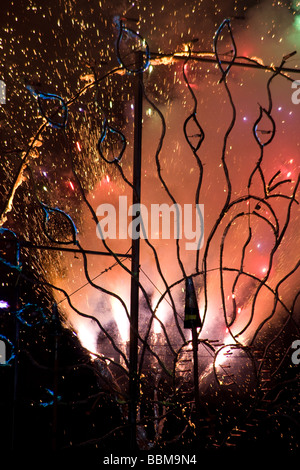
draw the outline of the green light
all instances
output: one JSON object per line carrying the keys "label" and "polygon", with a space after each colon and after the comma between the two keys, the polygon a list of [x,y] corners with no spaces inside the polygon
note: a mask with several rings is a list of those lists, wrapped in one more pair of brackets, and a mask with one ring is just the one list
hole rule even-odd
{"label": "green light", "polygon": [[300,1],[298,0],[293,0],[292,5],[292,6],[295,11],[299,11],[300,9]]}
{"label": "green light", "polygon": [[294,19],[294,25],[297,31],[300,31],[300,15],[296,15]]}

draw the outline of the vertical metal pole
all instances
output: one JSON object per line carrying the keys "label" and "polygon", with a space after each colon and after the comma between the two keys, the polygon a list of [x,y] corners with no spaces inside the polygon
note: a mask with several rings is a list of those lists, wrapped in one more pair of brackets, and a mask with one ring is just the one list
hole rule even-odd
{"label": "vertical metal pole", "polygon": [[[136,239],[132,239],[132,255],[131,270],[132,274],[131,281],[130,314],[130,337],[129,360],[129,413],[130,435],[130,444],[133,451],[136,447],[136,434],[137,412],[137,406],[139,394],[139,387],[137,370],[138,368],[138,333],[139,301],[139,276],[140,254],[140,237]],[[133,168],[133,204],[140,204],[141,196],[141,169],[142,147],[142,129],[143,107],[143,71],[136,73],[134,80],[134,141]],[[143,52],[139,50],[136,54],[136,69],[141,71],[143,63]],[[136,230],[140,231],[139,225]]]}
{"label": "vertical metal pole", "polygon": [[57,433],[58,411],[58,352],[59,334],[58,327],[59,329],[58,320],[59,322],[58,316],[58,312],[56,303],[54,303],[52,307],[52,320],[54,328],[53,335],[54,333],[54,357],[53,380],[53,411],[52,434],[52,451],[55,452],[57,451]]}
{"label": "vertical metal pole", "polygon": [[198,364],[198,338],[197,329],[194,325],[192,328],[192,337],[193,355],[194,377],[194,389],[195,403],[196,415],[196,419],[198,419],[199,409],[199,404],[200,400],[199,395],[199,385]]}
{"label": "vertical metal pole", "polygon": [[196,419],[196,431],[198,426],[199,418],[199,406],[200,402],[199,389],[198,362],[198,340],[197,327],[201,327],[201,323],[195,290],[192,277],[186,277],[186,292],[185,307],[184,328],[191,329],[192,333],[193,366],[194,392],[195,401]]}
{"label": "vertical metal pole", "polygon": [[[12,441],[11,446],[13,451],[17,449],[18,435],[18,425],[17,421],[18,415],[18,396],[19,362],[20,340],[20,327],[18,318],[15,313],[14,323],[15,321],[15,352],[14,367],[13,390],[13,399],[12,422]],[[18,300],[15,305],[15,312],[18,308]]]}
{"label": "vertical metal pole", "polygon": [[[18,425],[17,421],[18,417],[18,391],[19,369],[19,363],[20,341],[20,327],[19,320],[17,316],[17,312],[19,307],[19,289],[20,273],[18,275],[15,286],[15,295],[13,308],[15,312],[14,323],[15,321],[15,362],[14,367],[13,390],[13,398],[12,421],[12,435],[11,448],[13,451],[17,449],[18,435]],[[20,248],[19,243],[16,243],[16,265],[20,267]]]}

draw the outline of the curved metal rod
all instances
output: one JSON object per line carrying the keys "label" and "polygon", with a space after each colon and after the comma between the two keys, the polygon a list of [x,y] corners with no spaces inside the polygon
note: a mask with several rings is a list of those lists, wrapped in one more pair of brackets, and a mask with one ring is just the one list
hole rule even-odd
{"label": "curved metal rod", "polygon": [[[99,154],[103,160],[107,163],[112,164],[110,163],[120,162],[124,153],[126,149],[127,143],[126,139],[123,133],[108,124],[107,119],[105,118],[103,123],[102,132],[100,137],[98,141],[97,147]],[[121,143],[121,149],[119,152],[118,156],[111,159],[106,158],[102,150],[102,145],[106,140],[108,137],[109,133],[114,134],[118,136]]]}
{"label": "curved metal rod", "polygon": [[[143,87],[144,96],[147,101],[154,109],[158,114],[160,118],[162,125],[161,133],[157,147],[155,155],[155,161],[159,179],[163,186],[166,192],[174,204],[177,206],[176,200],[175,200],[162,176],[159,158],[165,137],[166,131],[166,125],[164,117],[162,113],[158,107],[154,102],[150,100],[145,90],[144,85]],[[163,275],[162,271],[156,251],[153,246],[150,242],[146,240],[147,243],[151,248],[154,254],[158,271],[163,282],[165,286],[169,296],[173,311],[175,323],[179,333],[183,341],[185,341],[185,337],[183,333],[182,329],[178,321],[178,318],[176,306],[170,290],[168,289],[168,285],[164,275]],[[180,267],[182,273],[185,278],[186,275],[185,270],[180,255],[180,251],[179,238],[176,239],[177,260]],[[178,212],[176,215],[178,216]]]}
{"label": "curved metal rod", "polygon": [[[254,375],[256,379],[256,385],[258,385],[258,383],[256,371],[256,366],[254,358],[250,350],[247,346],[243,346],[239,344],[233,343],[235,344],[228,344],[220,347],[215,353],[213,364],[213,369],[215,378],[219,386],[223,385],[222,384],[219,380],[217,373],[217,369],[216,362],[219,354],[225,349],[229,348],[243,351],[250,360],[253,368]],[[238,388],[239,388],[238,384],[234,381],[233,381]],[[225,372],[227,375],[226,371]]]}
{"label": "curved metal rod", "polygon": [[[145,72],[148,68],[150,64],[150,52],[148,44],[142,36],[137,32],[125,26],[123,20],[119,17],[114,17],[115,23],[119,30],[119,34],[116,43],[116,48],[117,58],[120,64],[125,68],[128,73],[132,74],[136,74]],[[142,43],[142,45],[145,49],[145,63],[140,67],[135,67],[137,66],[130,67],[126,65],[121,56],[120,46],[124,33],[131,37],[135,38]]]}
{"label": "curved metal rod", "polygon": [[[199,170],[199,175],[198,182],[195,195],[195,202],[197,209],[198,214],[201,221],[202,229],[202,235],[204,232],[203,227],[203,223],[201,211],[198,210],[198,206],[200,197],[200,192],[202,184],[203,176],[203,164],[197,153],[201,146],[205,138],[205,134],[204,131],[196,117],[198,105],[198,102],[195,94],[189,82],[185,69],[191,56],[191,49],[189,46],[189,54],[183,66],[183,76],[193,100],[193,109],[191,113],[184,122],[183,127],[184,134],[185,138],[191,149],[196,160]],[[198,140],[196,147],[192,142],[187,131],[188,125],[192,120],[199,131]],[[201,239],[199,239],[196,255],[196,271],[199,271],[199,262]]]}
{"label": "curved metal rod", "polygon": [[[234,216],[230,222],[227,225],[224,230],[224,231],[220,247],[220,272],[221,292],[223,308],[224,318],[225,318],[226,326],[232,337],[237,342],[236,338],[242,334],[251,325],[254,315],[255,304],[255,300],[253,301],[252,306],[251,314],[249,319],[246,325],[241,331],[234,335],[233,334],[230,328],[233,322],[228,322],[227,318],[225,296],[223,280],[223,259],[224,245],[231,226],[235,224],[236,220],[241,217],[248,217],[248,213],[243,212]],[[261,215],[253,211],[253,215],[264,220],[270,226],[274,234],[275,242],[276,244],[276,233],[274,228],[270,221]],[[243,251],[249,240],[249,236],[243,249]],[[263,281],[268,279],[267,273]],[[241,273],[241,268],[238,273]],[[255,294],[254,299],[255,299],[257,294]],[[242,272],[244,275],[244,270]],[[258,287],[259,292],[260,287]]]}
{"label": "curved metal rod", "polygon": [[[230,69],[236,58],[237,54],[237,50],[232,30],[231,26],[230,21],[229,19],[225,19],[221,24],[218,29],[215,35],[213,44],[214,46],[214,50],[218,65],[222,73],[222,77],[219,82],[220,83],[225,80],[228,74]],[[231,52],[233,52],[233,56],[226,68],[223,68],[222,61],[220,57],[221,54],[218,53],[218,49],[220,38],[221,32],[222,34],[225,27],[227,28],[232,45],[233,49]]]}

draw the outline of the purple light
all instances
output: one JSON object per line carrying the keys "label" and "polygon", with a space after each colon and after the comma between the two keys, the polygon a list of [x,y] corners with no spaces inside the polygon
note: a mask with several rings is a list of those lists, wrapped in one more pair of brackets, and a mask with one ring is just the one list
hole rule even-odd
{"label": "purple light", "polygon": [[8,302],[4,301],[5,300],[0,300],[0,309],[5,309],[9,308],[9,306]]}

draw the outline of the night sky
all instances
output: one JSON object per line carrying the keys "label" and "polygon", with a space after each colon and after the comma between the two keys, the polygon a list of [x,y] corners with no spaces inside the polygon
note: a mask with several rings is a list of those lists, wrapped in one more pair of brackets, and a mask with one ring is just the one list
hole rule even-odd
{"label": "night sky", "polygon": [[[151,204],[203,205],[204,235],[200,250],[186,250],[186,239],[163,238],[149,229],[148,240],[141,240],[138,369],[140,390],[137,436],[139,450],[146,452],[207,452],[211,455],[276,449],[289,455],[297,455],[299,444],[299,365],[292,361],[292,342],[300,339],[299,320],[299,184],[300,150],[299,131],[300,107],[293,97],[292,81],[299,79],[300,5],[295,1],[135,1],[57,0],[51,1],[1,0],[0,78],[6,87],[6,101],[0,105],[0,219],[1,233],[0,338],[6,344],[8,365],[0,366],[1,443],[21,452],[38,447],[46,451],[63,450],[68,456],[80,449],[103,456],[128,450],[128,370],[130,295],[130,257],[102,256],[85,251],[131,254],[131,237],[101,240],[97,235],[100,204],[112,204],[119,214],[120,195],[132,204],[135,92],[139,75],[143,83],[143,113],[141,202],[150,214]],[[191,330],[184,327],[187,275],[193,279],[201,323],[198,333],[199,410],[195,410]],[[143,73],[134,73],[135,50],[143,50]],[[56,340],[58,344],[58,363],[54,362]],[[57,318],[53,313],[53,304],[58,304]]]}

